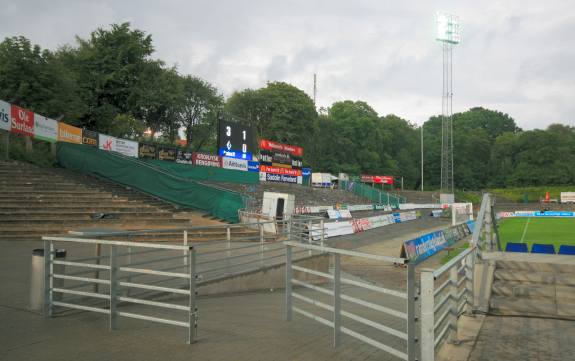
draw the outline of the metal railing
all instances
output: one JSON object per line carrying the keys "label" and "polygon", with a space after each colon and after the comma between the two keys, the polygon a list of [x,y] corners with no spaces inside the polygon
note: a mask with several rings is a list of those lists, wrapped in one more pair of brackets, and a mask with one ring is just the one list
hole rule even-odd
{"label": "metal railing", "polygon": [[[328,247],[291,241],[286,241],[286,249],[286,320],[291,321],[294,312],[325,325],[333,329],[333,344],[335,348],[341,343],[341,335],[344,334],[371,345],[400,359],[412,361],[416,359],[417,344],[416,335],[416,320],[415,309],[416,291],[414,266],[404,259]],[[342,275],[341,257],[357,257],[390,265],[405,265],[406,271],[407,286],[405,291],[387,288],[354,277]],[[293,264],[293,248],[327,253],[333,257],[333,272],[328,273]],[[331,289],[298,279],[294,276],[294,272],[319,278],[325,283],[333,283]],[[353,329],[342,324],[342,317],[359,325]],[[294,299],[302,303],[302,307],[293,305]],[[346,307],[354,307],[354,314]],[[357,290],[343,289],[342,285]],[[385,297],[385,306],[380,304]],[[309,297],[306,293],[311,293],[313,297]],[[320,313],[329,315],[322,317]],[[297,293],[293,287],[298,287]],[[358,331],[358,326],[363,332]]]}
{"label": "metal railing", "polygon": [[289,227],[288,233],[290,241],[301,242],[311,244],[318,244],[323,246],[326,238],[325,229],[325,220],[323,217],[315,216],[297,215],[295,214],[290,217],[288,228]]}
{"label": "metal railing", "polygon": [[433,361],[442,344],[447,340],[457,341],[457,320],[464,310],[471,312],[473,297],[473,273],[477,248],[471,246],[437,270],[422,269],[420,274],[421,282],[421,351],[422,361]]}
{"label": "metal railing", "polygon": [[[192,246],[114,241],[108,240],[64,237],[44,237],[44,313],[46,317],[52,316],[53,310],[57,307],[101,313],[109,315],[109,330],[115,330],[119,316],[129,318],[183,327],[188,329],[187,342],[192,343],[196,340],[198,313],[196,305],[196,249]],[[62,242],[74,247],[83,246],[93,246],[104,247],[108,254],[65,260],[55,260],[55,243]],[[165,268],[166,263],[173,261],[182,262],[182,252],[185,253],[186,265],[181,266],[182,270],[178,271]],[[172,302],[151,300],[149,296],[151,292],[155,294],[169,295]],[[138,306],[144,306],[159,311],[160,315],[152,315],[140,312]],[[173,286],[168,282],[174,279],[186,281],[187,287]],[[163,315],[167,310],[179,313],[180,319],[168,318]],[[63,273],[55,273],[55,265],[65,266]],[[55,287],[55,278],[64,281],[62,287]],[[61,294],[63,299],[55,301],[54,294]],[[108,277],[100,278],[101,273],[106,273]],[[99,285],[107,287],[93,287]],[[184,319],[180,318],[183,312]]]}

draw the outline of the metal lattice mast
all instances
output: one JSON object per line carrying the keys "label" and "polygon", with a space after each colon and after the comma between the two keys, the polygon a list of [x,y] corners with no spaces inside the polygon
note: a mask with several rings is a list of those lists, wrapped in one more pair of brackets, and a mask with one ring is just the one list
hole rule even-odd
{"label": "metal lattice mast", "polygon": [[442,122],[441,133],[441,188],[442,202],[453,203],[454,184],[453,145],[453,73],[453,45],[458,44],[460,40],[459,27],[459,21],[457,17],[449,14],[437,13],[437,23],[438,27],[437,40],[442,43],[443,68],[442,69],[442,114],[441,118]]}

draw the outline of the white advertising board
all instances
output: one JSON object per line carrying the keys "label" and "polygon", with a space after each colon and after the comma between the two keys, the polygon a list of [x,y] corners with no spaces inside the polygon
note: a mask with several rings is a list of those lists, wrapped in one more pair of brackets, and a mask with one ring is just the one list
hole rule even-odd
{"label": "white advertising board", "polygon": [[560,199],[561,197],[561,203],[575,203],[575,192],[561,192]]}
{"label": "white advertising board", "polygon": [[34,138],[51,142],[56,142],[58,139],[58,121],[43,116],[38,114],[34,114]]}
{"label": "white advertising board", "polygon": [[0,129],[8,131],[12,130],[11,129],[10,117],[11,111],[11,107],[9,103],[0,100]]}
{"label": "white advertising board", "polygon": [[223,157],[222,160],[222,167],[226,169],[229,169],[243,171],[248,171],[248,162],[247,160],[239,159],[228,157]]}
{"label": "white advertising board", "polygon": [[115,138],[115,151],[124,155],[137,158],[138,156],[138,142],[123,139],[119,138]]}
{"label": "white advertising board", "polygon": [[111,136],[110,136],[100,133],[98,136],[98,143],[99,149],[107,151],[116,151],[116,138]]}

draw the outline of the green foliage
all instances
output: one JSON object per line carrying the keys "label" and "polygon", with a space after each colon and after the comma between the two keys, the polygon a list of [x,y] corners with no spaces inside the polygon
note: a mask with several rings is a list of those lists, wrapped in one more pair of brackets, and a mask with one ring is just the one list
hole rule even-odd
{"label": "green foliage", "polygon": [[455,197],[457,201],[462,202],[470,202],[474,204],[481,204],[482,198],[481,194],[477,192],[463,191],[461,191],[455,190]]}
{"label": "green foliage", "polygon": [[575,185],[565,185],[563,186],[551,186],[529,187],[492,188],[494,189],[489,189],[489,192],[515,202],[523,202],[526,193],[529,202],[537,202],[545,198],[546,191],[550,193],[550,199],[555,199],[559,200],[561,192],[571,192],[575,191]]}

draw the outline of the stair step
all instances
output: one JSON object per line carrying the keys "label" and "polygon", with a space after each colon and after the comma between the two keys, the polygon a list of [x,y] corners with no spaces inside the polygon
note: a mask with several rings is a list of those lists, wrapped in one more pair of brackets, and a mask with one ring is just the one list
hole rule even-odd
{"label": "stair step", "polygon": [[148,219],[152,217],[156,219],[173,219],[173,214],[166,212],[161,212],[151,210],[153,211],[141,212],[49,212],[39,212],[23,214],[13,214],[15,213],[8,214],[0,212],[0,225],[5,224],[21,222],[25,223],[36,222],[46,222],[56,220],[68,221],[85,220],[100,220],[98,219],[92,218],[93,215],[102,213],[109,217],[117,217],[107,219]]}

